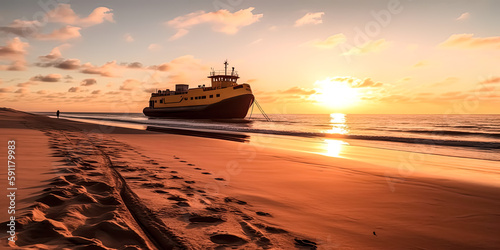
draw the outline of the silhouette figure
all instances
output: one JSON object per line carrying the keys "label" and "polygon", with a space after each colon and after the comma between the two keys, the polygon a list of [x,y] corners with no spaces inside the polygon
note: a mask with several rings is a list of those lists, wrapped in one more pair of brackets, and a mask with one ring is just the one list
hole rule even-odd
{"label": "silhouette figure", "polygon": [[60,112],[58,109],[56,113],[57,117],[58,118],[59,118]]}
{"label": "silhouette figure", "polygon": [[373,235],[376,236],[377,236],[375,231],[373,231]]}

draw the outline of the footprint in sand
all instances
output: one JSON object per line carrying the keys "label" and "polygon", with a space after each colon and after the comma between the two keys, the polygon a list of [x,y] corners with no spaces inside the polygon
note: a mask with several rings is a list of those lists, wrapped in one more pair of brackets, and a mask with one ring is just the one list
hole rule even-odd
{"label": "footprint in sand", "polygon": [[197,168],[193,168],[196,170],[203,170],[201,168],[195,167]]}
{"label": "footprint in sand", "polygon": [[167,169],[169,167],[162,166],[158,168],[162,169]]}
{"label": "footprint in sand", "polygon": [[256,214],[260,216],[272,217],[272,215],[268,213],[260,211],[256,212]]}
{"label": "footprint in sand", "polygon": [[207,175],[211,175],[211,173],[207,172],[202,172],[202,174]]}
{"label": "footprint in sand", "polygon": [[168,194],[168,192],[163,190],[155,190],[152,192],[163,194]]}
{"label": "footprint in sand", "polygon": [[182,160],[179,162],[186,163],[186,161]]}
{"label": "footprint in sand", "polygon": [[301,240],[296,238],[295,241],[295,245],[302,248],[306,247],[310,249],[317,249],[317,244],[315,242],[305,239]]}
{"label": "footprint in sand", "polygon": [[194,164],[189,163],[189,164],[186,165],[190,166],[195,166],[195,164]]}
{"label": "footprint in sand", "polygon": [[192,184],[196,183],[194,182],[196,181],[185,181],[185,183]]}
{"label": "footprint in sand", "polygon": [[190,216],[189,221],[192,223],[218,223],[223,222],[225,221],[221,218],[216,216],[203,216],[195,215],[191,217]]}
{"label": "footprint in sand", "polygon": [[218,234],[210,236],[210,240],[215,243],[217,244],[221,244],[228,245],[237,246],[242,245],[247,243],[248,241],[238,236],[230,234]]}
{"label": "footprint in sand", "polygon": [[225,179],[223,178],[218,178],[220,177],[216,178],[213,179],[220,181],[225,181]]}
{"label": "footprint in sand", "polygon": [[176,171],[170,171],[170,173],[179,173]]}
{"label": "footprint in sand", "polygon": [[166,186],[162,183],[143,183],[142,186],[149,188],[163,188]]}

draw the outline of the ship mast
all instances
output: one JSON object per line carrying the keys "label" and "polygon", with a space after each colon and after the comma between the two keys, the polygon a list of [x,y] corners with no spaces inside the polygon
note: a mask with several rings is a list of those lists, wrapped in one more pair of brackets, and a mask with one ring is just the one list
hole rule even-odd
{"label": "ship mast", "polygon": [[227,75],[227,64],[228,66],[227,58],[224,63],[225,67],[225,75]]}

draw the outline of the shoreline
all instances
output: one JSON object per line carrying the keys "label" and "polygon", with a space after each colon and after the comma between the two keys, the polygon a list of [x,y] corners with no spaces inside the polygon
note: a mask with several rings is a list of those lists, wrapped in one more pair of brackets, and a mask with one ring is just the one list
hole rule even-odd
{"label": "shoreline", "polygon": [[[47,141],[53,143],[48,150],[59,150],[59,157],[74,159],[76,166],[64,166],[59,169],[96,168],[90,171],[103,173],[113,168],[148,209],[158,215],[160,220],[177,241],[191,249],[219,246],[293,248],[381,248],[392,249],[414,247],[432,248],[439,247],[467,247],[492,248],[500,246],[500,241],[493,236],[500,230],[499,200],[500,190],[496,187],[478,185],[414,172],[400,178],[397,160],[392,160],[393,167],[377,163],[373,158],[382,157],[382,162],[388,162],[392,156],[382,155],[382,151],[361,148],[369,162],[329,157],[267,147],[263,144],[242,143],[205,138],[165,134],[91,124],[36,117],[24,113],[13,118],[22,126],[28,125],[33,130],[50,129]],[[129,229],[139,236],[134,244],[155,248],[147,233],[141,233],[135,221],[119,212]],[[67,232],[85,235],[85,230],[70,231],[77,224],[60,214],[51,220],[63,223]],[[72,142],[79,141],[84,144],[88,135],[95,147],[81,154],[72,149]],[[90,179],[103,176],[88,176],[88,169],[60,176],[84,177],[88,184]],[[71,196],[61,200],[63,205],[49,204],[48,210],[61,206],[78,205]],[[93,159],[97,148],[110,158],[112,168],[103,160]],[[87,196],[99,201],[109,199],[90,192]],[[105,239],[99,242],[104,246],[118,243]],[[88,215],[93,220],[120,223]],[[393,181],[395,191],[391,190],[387,177]],[[45,128],[44,123],[52,123],[55,129]],[[1,133],[9,129],[3,121]],[[63,227],[57,223],[53,223],[57,231]],[[48,176],[38,175],[40,182]],[[35,197],[40,194],[32,193],[25,196]],[[84,185],[64,179],[74,185]],[[51,164],[58,159],[51,157]],[[119,201],[124,199],[110,195]],[[36,221],[32,214],[31,223]],[[119,189],[109,185],[114,191]],[[69,130],[67,125],[75,126]],[[443,159],[431,159],[437,162]]]}

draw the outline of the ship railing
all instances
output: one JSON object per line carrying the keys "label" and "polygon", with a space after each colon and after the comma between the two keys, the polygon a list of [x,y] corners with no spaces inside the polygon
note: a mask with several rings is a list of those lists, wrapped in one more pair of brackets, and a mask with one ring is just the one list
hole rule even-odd
{"label": "ship railing", "polygon": [[210,76],[216,76],[220,75],[225,76],[234,76],[238,77],[238,73],[237,71],[233,71],[227,72],[223,70],[215,70],[210,72]]}

